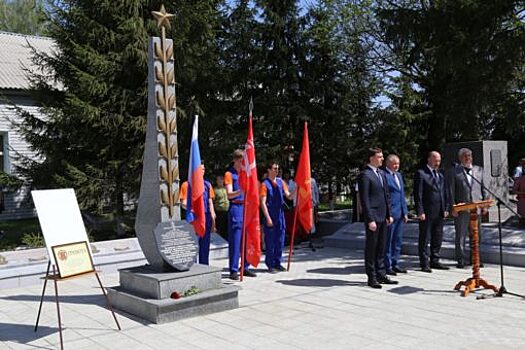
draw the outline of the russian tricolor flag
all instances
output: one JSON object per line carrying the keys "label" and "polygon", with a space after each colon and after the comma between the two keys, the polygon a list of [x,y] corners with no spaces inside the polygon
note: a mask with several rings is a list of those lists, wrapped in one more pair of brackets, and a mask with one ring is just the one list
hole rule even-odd
{"label": "russian tricolor flag", "polygon": [[186,220],[194,226],[195,233],[201,237],[205,236],[205,213],[204,192],[205,188],[204,183],[204,174],[200,154],[198,139],[198,116],[195,116],[193,127],[190,151],[188,174],[188,188],[187,199]]}

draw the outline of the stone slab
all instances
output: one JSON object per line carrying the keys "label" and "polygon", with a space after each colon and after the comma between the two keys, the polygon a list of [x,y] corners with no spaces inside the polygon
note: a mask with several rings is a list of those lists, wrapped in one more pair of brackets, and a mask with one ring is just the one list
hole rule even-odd
{"label": "stone slab", "polygon": [[221,278],[222,269],[215,267],[197,264],[193,264],[188,271],[164,273],[158,272],[147,266],[136,267],[129,269],[120,270],[120,287],[128,292],[145,298],[160,299],[169,298],[173,291],[183,292],[193,286],[197,287],[201,290],[206,290],[218,288],[222,287]]}
{"label": "stone slab", "polygon": [[145,298],[128,293],[120,287],[112,288],[108,288],[108,293],[111,299],[112,305],[116,310],[121,310],[157,324],[175,321],[191,317],[200,316],[223,311],[239,308],[238,293],[241,287],[233,285],[226,285],[219,288],[203,291],[198,294],[178,299],[157,299]]}
{"label": "stone slab", "polygon": [[[525,266],[525,231],[521,229],[513,229],[504,227],[502,230],[503,254],[503,262],[506,265],[517,266]],[[330,236],[324,237],[324,245],[330,247],[356,249],[364,249],[365,240],[364,223],[359,222],[345,225]],[[480,246],[480,251],[482,262],[489,263],[499,264],[499,234],[497,225],[491,224],[482,224],[482,243]],[[417,250],[419,230],[417,222],[410,222],[404,225],[402,253],[408,255],[418,255],[418,248]],[[454,260],[455,246],[454,242],[455,232],[455,228],[451,221],[447,221],[443,229],[443,242],[440,254],[441,257]],[[467,242],[467,255],[469,250]]]}
{"label": "stone slab", "polygon": [[[0,252],[7,260],[7,264],[0,266],[0,289],[6,289],[41,284],[47,268],[47,253],[45,248]],[[100,271],[104,273],[114,273],[121,269],[145,265],[147,262],[138,242],[137,238],[124,239],[90,243],[95,248],[93,256],[95,267]],[[210,248],[210,262],[228,257],[228,243],[216,233],[212,233]]]}

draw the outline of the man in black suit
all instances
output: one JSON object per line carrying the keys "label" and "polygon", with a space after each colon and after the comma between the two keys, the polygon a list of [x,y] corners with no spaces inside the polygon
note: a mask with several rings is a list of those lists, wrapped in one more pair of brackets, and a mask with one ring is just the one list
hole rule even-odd
{"label": "man in black suit", "polygon": [[[450,269],[439,262],[439,253],[441,248],[443,235],[443,219],[448,216],[449,210],[449,205],[446,194],[447,194],[444,177],[439,168],[441,163],[441,154],[435,151],[433,151],[428,154],[427,164],[416,172],[414,182],[414,197],[419,223],[419,236],[418,247],[421,271],[429,273],[432,272],[431,268],[446,270]],[[430,265],[429,260],[428,245],[430,239]]]}
{"label": "man in black suit", "polygon": [[368,151],[368,162],[367,166],[361,173],[358,180],[359,192],[362,205],[363,217],[365,224],[366,237],[365,242],[365,270],[368,277],[368,286],[375,288],[382,288],[381,284],[396,284],[399,282],[389,279],[386,273],[384,262],[386,231],[387,233],[387,225],[393,222],[391,215],[389,192],[386,177],[380,168],[383,161],[383,154],[381,149],[377,148],[370,148]]}

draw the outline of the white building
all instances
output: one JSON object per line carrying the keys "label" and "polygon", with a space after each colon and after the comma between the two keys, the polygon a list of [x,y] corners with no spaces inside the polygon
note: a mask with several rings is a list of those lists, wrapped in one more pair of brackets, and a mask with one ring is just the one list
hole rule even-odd
{"label": "white building", "polygon": [[[18,154],[32,158],[36,157],[27,144],[11,125],[12,120],[19,118],[14,106],[24,109],[36,115],[40,114],[37,107],[29,94],[29,82],[27,70],[39,69],[31,62],[32,52],[30,46],[34,47],[37,51],[51,52],[54,43],[51,39],[4,32],[0,32],[0,170],[10,174],[16,175],[15,170],[16,160],[14,155]],[[25,187],[15,193],[3,192],[3,209],[0,213],[0,220],[16,219],[34,216],[34,211],[30,199],[29,186]]]}

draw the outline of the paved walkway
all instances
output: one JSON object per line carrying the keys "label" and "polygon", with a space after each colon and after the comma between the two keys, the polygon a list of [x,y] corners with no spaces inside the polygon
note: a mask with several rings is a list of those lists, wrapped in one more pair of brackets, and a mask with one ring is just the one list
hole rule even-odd
{"label": "paved walkway", "polygon": [[[365,349],[523,349],[525,345],[525,299],[509,295],[477,301],[475,296],[492,294],[488,291],[480,291],[464,298],[452,289],[455,283],[470,276],[470,271],[453,268],[448,271],[435,271],[430,274],[412,270],[406,275],[398,276],[399,285],[376,290],[366,287],[362,264],[362,252],[330,248],[319,249],[315,252],[303,248],[298,250],[290,272],[271,275],[262,270],[257,278],[247,278],[241,285],[239,309],[160,325],[150,324],[126,314],[117,314],[123,331],[117,331],[110,313],[102,307],[104,301],[94,277],[84,277],[60,283],[65,349]],[[48,288],[38,332],[33,331],[42,286],[0,290],[0,349],[53,349],[58,347],[59,340],[52,286]],[[507,289],[513,292],[525,294],[525,268],[507,267],[505,271]],[[500,285],[498,265],[490,265],[482,270],[482,277],[496,285]],[[104,284],[110,286],[118,284],[117,274],[101,275]],[[407,267],[416,269],[417,260],[410,257],[404,262]],[[213,262],[218,266],[226,266],[226,260]]]}

